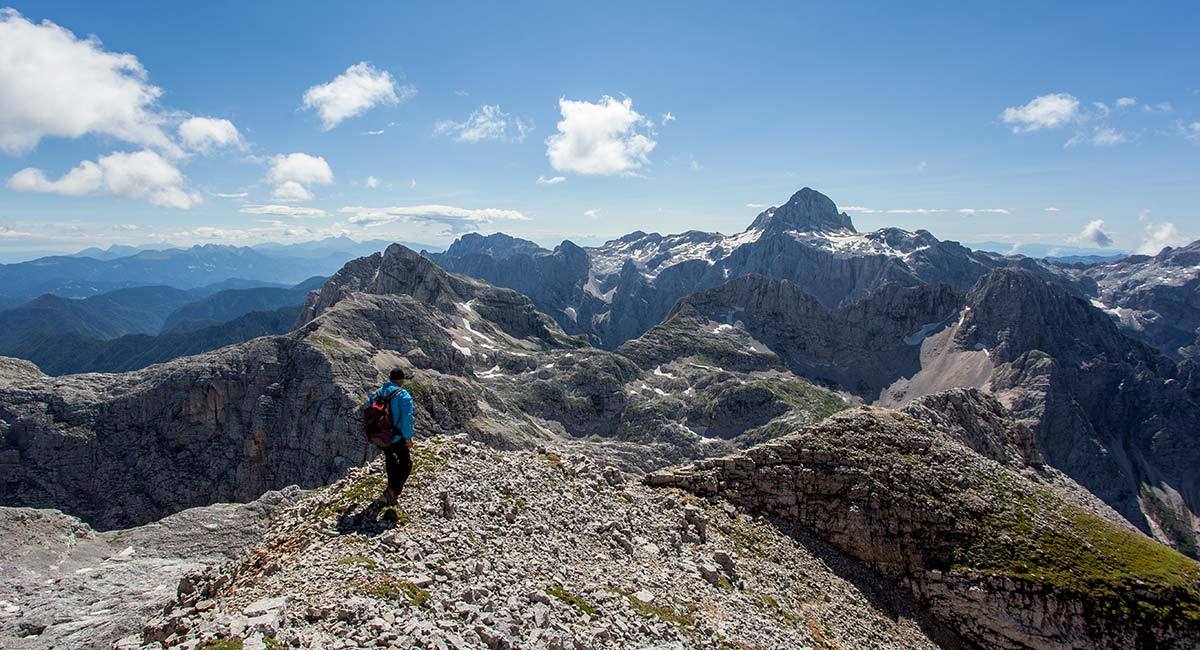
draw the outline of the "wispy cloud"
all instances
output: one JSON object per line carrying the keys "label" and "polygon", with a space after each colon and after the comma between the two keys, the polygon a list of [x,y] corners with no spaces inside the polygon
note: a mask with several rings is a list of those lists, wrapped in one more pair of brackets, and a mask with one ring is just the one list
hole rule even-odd
{"label": "wispy cloud", "polygon": [[536,178],[536,183],[540,185],[553,185],[565,182],[566,178],[563,176],[559,176],[547,177],[543,175]]}
{"label": "wispy cloud", "polygon": [[349,206],[341,208],[338,212],[352,215],[347,221],[353,225],[366,228],[375,227],[399,221],[435,222],[446,226],[450,233],[464,232],[498,221],[526,221],[530,219],[518,210],[491,208],[472,209],[442,205],[416,205],[412,206],[382,207],[378,208]]}
{"label": "wispy cloud", "polygon": [[1013,125],[1012,129],[1014,133],[1028,132],[1044,129],[1052,129],[1066,125],[1077,118],[1080,104],[1078,99],[1068,93],[1054,93],[1039,96],[1020,106],[1009,107],[1004,110],[1001,116],[1004,123]]}
{"label": "wispy cloud", "polygon": [[298,218],[321,217],[328,216],[329,213],[324,210],[308,207],[285,205],[253,205],[241,207],[239,211],[243,213],[261,215],[270,215],[294,218]]}
{"label": "wispy cloud", "polygon": [[488,105],[484,104],[470,114],[465,121],[460,122],[445,120],[437,122],[434,127],[434,135],[448,135],[458,142],[474,143],[487,140],[521,142],[533,128],[529,121],[504,112],[499,105]]}

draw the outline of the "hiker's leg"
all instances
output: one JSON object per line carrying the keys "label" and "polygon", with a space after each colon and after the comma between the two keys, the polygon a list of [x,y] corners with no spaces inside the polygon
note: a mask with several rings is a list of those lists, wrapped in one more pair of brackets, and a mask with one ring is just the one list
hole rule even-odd
{"label": "hiker's leg", "polygon": [[401,460],[398,456],[397,446],[405,452],[408,452],[402,441],[401,443],[388,446],[383,451],[385,458],[385,463],[388,487],[392,497],[398,496],[408,472],[403,471]]}
{"label": "hiker's leg", "polygon": [[396,489],[396,494],[399,495],[400,491],[410,475],[413,465],[410,450],[403,440],[395,445],[398,458],[398,483]]}

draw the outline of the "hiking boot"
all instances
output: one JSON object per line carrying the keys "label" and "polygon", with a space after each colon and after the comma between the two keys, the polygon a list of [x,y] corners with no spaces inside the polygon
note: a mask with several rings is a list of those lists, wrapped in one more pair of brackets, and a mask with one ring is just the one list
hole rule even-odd
{"label": "hiking boot", "polygon": [[398,496],[390,487],[381,494],[380,499],[384,504],[395,506],[398,502]]}

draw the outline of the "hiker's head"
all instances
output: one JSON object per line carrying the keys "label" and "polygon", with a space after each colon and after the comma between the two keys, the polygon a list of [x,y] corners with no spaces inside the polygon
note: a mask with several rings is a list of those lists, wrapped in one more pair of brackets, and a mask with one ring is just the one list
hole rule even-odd
{"label": "hiker's head", "polygon": [[405,372],[399,368],[395,368],[390,372],[389,377],[390,381],[398,385],[404,384],[405,378]]}

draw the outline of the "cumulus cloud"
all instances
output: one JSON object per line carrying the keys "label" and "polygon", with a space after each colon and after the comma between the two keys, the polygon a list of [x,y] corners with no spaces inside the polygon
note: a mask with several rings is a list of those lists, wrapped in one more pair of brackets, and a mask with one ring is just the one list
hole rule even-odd
{"label": "cumulus cloud", "polygon": [[324,130],[330,130],[346,119],[359,115],[381,104],[398,104],[413,97],[417,91],[413,85],[398,85],[390,72],[375,68],[366,62],[360,62],[349,67],[330,82],[309,87],[303,95],[302,107],[316,110],[321,118]]}
{"label": "cumulus cloud", "polygon": [[77,138],[89,134],[97,134],[177,155],[181,152],[161,128],[165,120],[156,108],[162,89],[149,83],[146,70],[133,54],[108,52],[96,37],[81,39],[71,32],[49,21],[34,24],[12,9],[0,9],[0,96],[3,108],[0,112],[0,149],[13,155],[30,151],[45,137]]}
{"label": "cumulus cloud", "polygon": [[242,148],[243,144],[238,130],[233,123],[226,119],[203,117],[192,117],[180,123],[178,130],[180,141],[189,149],[203,153],[208,153],[215,149],[230,147]]}
{"label": "cumulus cloud", "polygon": [[1126,107],[1133,106],[1137,104],[1137,99],[1130,97],[1121,97],[1116,100],[1115,105],[1118,107]]}
{"label": "cumulus cloud", "polygon": [[242,207],[239,212],[250,214],[282,216],[292,218],[321,217],[326,216],[330,213],[320,209],[299,206],[279,205],[255,205]]}
{"label": "cumulus cloud", "polygon": [[1182,245],[1187,243],[1187,238],[1182,235],[1174,223],[1168,222],[1161,223],[1146,223],[1144,227],[1144,240],[1137,250],[1138,254],[1157,255],[1164,247]]}
{"label": "cumulus cloud", "polygon": [[370,188],[374,188],[378,187],[379,179],[373,176],[368,176],[365,181],[366,187]]}
{"label": "cumulus cloud", "polygon": [[597,208],[584,210],[583,215],[586,217],[592,219],[600,217],[601,210]]}
{"label": "cumulus cloud", "polygon": [[439,223],[447,227],[448,232],[452,234],[476,229],[480,226],[498,221],[526,221],[530,219],[518,210],[490,208],[472,209],[441,205],[418,205],[411,206],[374,208],[366,207],[342,207],[339,212],[353,215],[346,220],[351,224],[364,228],[375,227],[399,221]]}
{"label": "cumulus cloud", "polygon": [[1068,93],[1054,93],[1036,97],[1023,106],[1011,107],[1006,108],[1001,116],[1004,123],[1013,124],[1012,131],[1016,133],[1034,131],[1045,128],[1058,128],[1076,119],[1079,111],[1079,100]]}
{"label": "cumulus cloud", "polygon": [[323,157],[310,155],[303,153],[291,153],[284,155],[276,155],[270,161],[268,179],[276,185],[272,196],[277,200],[288,202],[310,201],[314,196],[307,185],[327,185],[333,183],[333,172]]}
{"label": "cumulus cloud", "polygon": [[667,112],[662,114],[660,118],[661,123],[664,124],[674,121],[677,119],[671,112]]}
{"label": "cumulus cloud", "polygon": [[114,196],[122,198],[143,199],[160,206],[186,209],[202,203],[202,197],[186,188],[186,179],[177,167],[154,151],[144,150],[136,152],[116,152],[99,158],[96,162],[85,161],[56,180],[50,180],[41,169],[26,168],[11,176],[7,184],[12,190],[77,196],[92,193],[102,188]]}
{"label": "cumulus cloud", "polygon": [[1105,231],[1105,222],[1102,220],[1094,220],[1086,224],[1079,234],[1074,239],[1075,241],[1088,242],[1100,247],[1108,247],[1113,244],[1113,240],[1109,234]]}
{"label": "cumulus cloud", "polygon": [[502,111],[499,105],[485,105],[471,113],[464,122],[445,120],[437,122],[434,127],[434,135],[448,135],[457,141],[472,143],[488,140],[497,140],[521,142],[532,129],[531,124],[519,117],[514,118],[509,114]]}
{"label": "cumulus cloud", "polygon": [[649,121],[633,109],[631,98],[618,100],[605,95],[598,103],[560,98],[559,105],[562,119],[557,124],[558,132],[546,139],[548,161],[556,171],[590,175],[612,175],[632,172],[649,163],[648,154],[656,147],[656,141],[641,131],[650,129]]}
{"label": "cumulus cloud", "polygon": [[540,176],[536,179],[536,183],[540,185],[550,185],[559,184],[565,182],[566,178],[562,176],[547,177],[543,175],[544,176]]}

